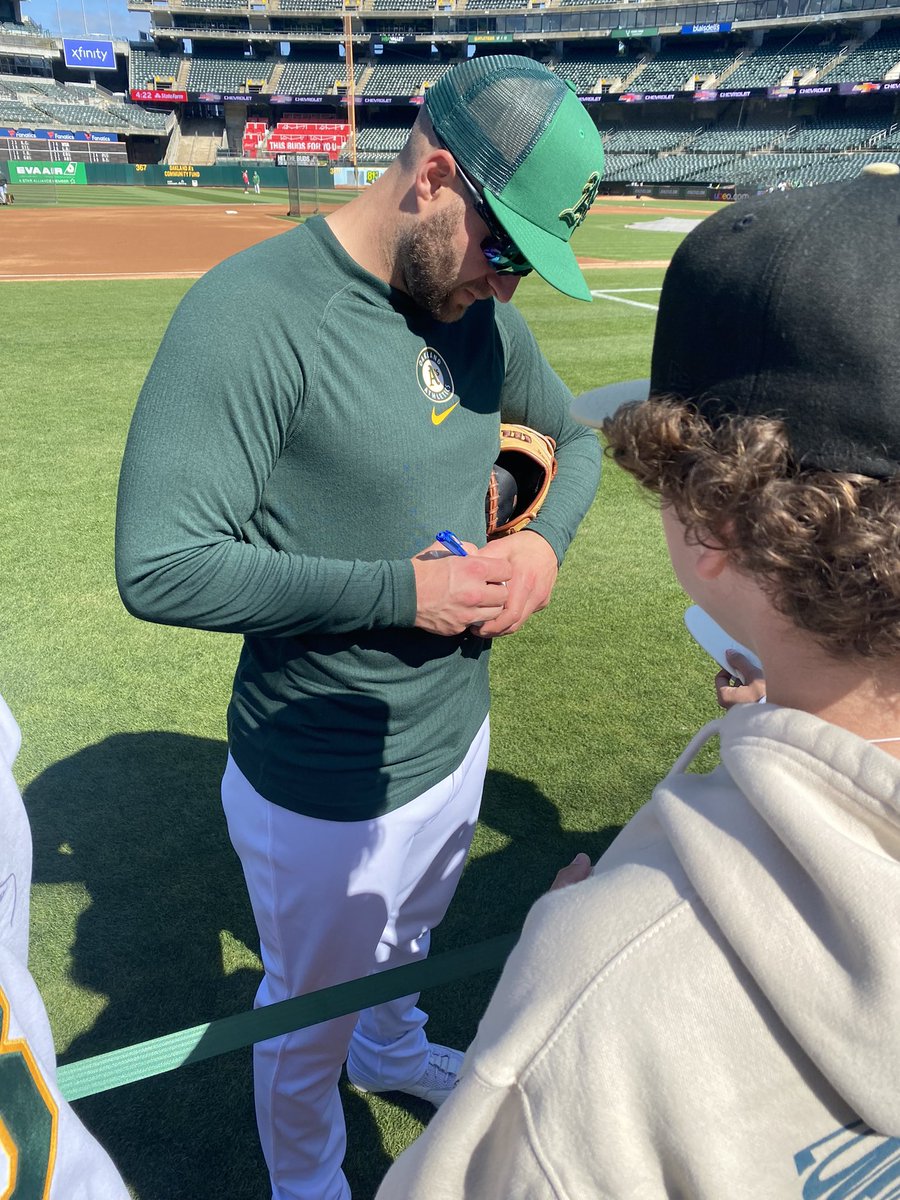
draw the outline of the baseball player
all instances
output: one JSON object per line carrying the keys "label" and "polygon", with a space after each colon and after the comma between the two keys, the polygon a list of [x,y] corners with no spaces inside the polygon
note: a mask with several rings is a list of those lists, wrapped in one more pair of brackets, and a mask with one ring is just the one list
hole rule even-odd
{"label": "baseball player", "polygon": [[[900,181],[878,176],[755,198],[709,217],[682,242],[664,279],[648,390],[633,386],[633,402],[604,422],[603,388],[579,411],[603,429],[615,459],[661,502],[662,524],[675,574],[689,595],[763,662],[768,701],[738,705],[698,734],[587,878],[538,901],[528,919],[466,1058],[459,1086],[422,1136],[391,1167],[376,1200],[482,1200],[486,1197],[732,1200],[835,1200],[896,1195],[900,1155],[898,995],[900,991],[900,357],[896,332],[900,275],[881,270],[886,249],[897,249]],[[712,737],[719,740],[720,764],[705,773],[695,759]],[[576,880],[585,863],[566,868]]]}
{"label": "baseball player", "polygon": [[[571,88],[534,61],[502,55],[460,64],[431,89],[406,147],[388,171],[349,205],[226,261],[196,284],[176,312],[141,393],[122,466],[117,527],[117,575],[124,604],[143,619],[242,633],[244,640],[228,714],[229,755],[222,792],[229,833],[241,860],[259,933],[265,973],[257,1003],[268,1003],[422,958],[456,888],[477,820],[488,754],[488,655],[492,637],[513,634],[550,599],[561,559],[596,491],[600,467],[596,436],[569,418],[570,394],[546,362],[511,299],[521,278],[533,270],[571,298],[591,298],[569,244],[595,197],[604,160],[599,134]],[[370,1092],[401,1091],[440,1106],[455,1086],[461,1053],[428,1041],[415,995],[257,1046],[254,1061],[257,1119],[275,1200],[347,1200],[344,1126],[337,1086],[343,1061],[353,1085]],[[555,442],[557,471],[539,513],[528,526],[485,546],[485,498],[502,422],[529,427]],[[444,554],[434,536],[450,527],[468,554]]]}

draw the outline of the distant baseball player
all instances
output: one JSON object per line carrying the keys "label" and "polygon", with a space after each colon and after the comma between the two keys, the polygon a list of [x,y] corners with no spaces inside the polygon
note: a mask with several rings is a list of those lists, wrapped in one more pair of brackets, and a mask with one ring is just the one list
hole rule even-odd
{"label": "distant baseball player", "polygon": [[[405,148],[386,173],[349,205],[226,261],[195,285],[174,316],[139,399],[122,467],[117,534],[118,583],[127,608],[145,619],[241,633],[244,641],[228,715],[229,758],[222,791],[230,835],[241,860],[260,936],[265,975],[257,1000],[265,1004],[424,957],[457,885],[477,820],[488,754],[488,657],[491,638],[514,633],[550,599],[560,562],[596,490],[600,465],[596,435],[569,418],[570,393],[550,368],[511,299],[521,278],[533,270],[569,297],[591,298],[569,242],[597,195],[603,159],[600,135],[571,87],[531,59],[494,55],[458,65],[432,87]],[[257,1118],[275,1200],[347,1200],[344,1124],[337,1084],[345,1058],[350,1082],[369,1092],[400,1091],[440,1105],[456,1085],[459,1051],[428,1042],[416,995],[257,1046],[254,1059]],[[527,426],[555,442],[557,470],[540,511],[527,527],[485,546],[485,495],[500,443],[500,423]],[[434,534],[449,529],[461,537],[467,555],[441,553]]]}
{"label": "distant baseball player", "polygon": [[[649,393],[602,424],[613,457],[661,502],[663,527],[676,577],[691,597],[764,664],[767,703],[738,705],[700,732],[587,878],[542,899],[532,911],[463,1065],[459,1086],[423,1135],[391,1168],[376,1200],[627,1200],[844,1200],[896,1196],[900,1177],[900,589],[900,272],[883,269],[900,251],[900,185],[895,175],[762,196],[712,215],[681,243],[664,280],[654,346]],[[721,764],[704,773],[696,757],[711,738],[719,739]],[[602,397],[595,395],[585,419],[602,423]],[[569,878],[584,874],[585,862],[567,868]]]}
{"label": "distant baseball player", "polygon": [[11,1200],[38,1198],[52,1200],[128,1200],[129,1193],[107,1154],[87,1131],[59,1091],[56,1081],[56,1057],[47,1013],[28,968],[29,924],[29,898],[32,868],[32,841],[28,820],[12,770],[21,742],[21,733],[6,703],[0,698],[0,942],[0,1195]]}

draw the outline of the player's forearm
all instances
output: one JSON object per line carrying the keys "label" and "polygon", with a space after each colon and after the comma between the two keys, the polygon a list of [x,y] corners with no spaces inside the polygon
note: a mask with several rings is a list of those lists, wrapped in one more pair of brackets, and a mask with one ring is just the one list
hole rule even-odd
{"label": "player's forearm", "polygon": [[229,540],[165,549],[120,524],[116,547],[116,575],[121,599],[131,614],[147,621],[225,632],[274,636],[295,636],[312,632],[340,633],[393,626],[412,626],[415,619],[415,584],[411,566],[407,561],[369,562],[335,560],[290,554]]}

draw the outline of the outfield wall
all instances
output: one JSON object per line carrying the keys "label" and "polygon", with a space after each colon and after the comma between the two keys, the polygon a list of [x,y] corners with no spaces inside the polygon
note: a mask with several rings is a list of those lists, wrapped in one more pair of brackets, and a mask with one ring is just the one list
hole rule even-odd
{"label": "outfield wall", "polygon": [[636,197],[641,198],[714,201],[731,201],[737,197],[734,183],[717,183],[711,184],[700,182],[651,183],[611,181],[600,185],[599,195]]}
{"label": "outfield wall", "polygon": [[[86,172],[88,184],[123,184],[141,186],[154,186],[241,187],[244,164],[204,166],[169,164],[146,165],[140,164],[86,164]],[[312,167],[298,167],[301,188],[333,189],[334,183],[330,170]],[[288,186],[287,168],[280,166],[260,166],[253,168],[259,173],[261,189],[273,188],[284,189]]]}
{"label": "outfield wall", "polygon": [[[9,160],[6,164],[11,184],[24,183],[87,185],[173,186],[182,187],[242,187],[243,164],[222,166],[171,165],[167,164],[149,165],[123,163],[23,162]],[[296,167],[299,177],[299,186],[304,189],[333,190],[336,182],[330,168]],[[261,190],[288,188],[287,167],[261,165],[253,169],[259,173]]]}

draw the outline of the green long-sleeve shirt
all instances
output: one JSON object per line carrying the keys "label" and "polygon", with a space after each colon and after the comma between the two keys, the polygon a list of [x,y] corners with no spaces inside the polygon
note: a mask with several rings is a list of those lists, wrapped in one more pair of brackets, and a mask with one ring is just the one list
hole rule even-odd
{"label": "green long-sleeve shirt", "polygon": [[561,559],[597,488],[600,452],[595,435],[568,419],[570,394],[543,358],[517,309],[479,301],[454,325],[431,320],[401,293],[362,269],[344,252],[323,219],[317,219],[222,262],[189,291],[173,317],[138,400],[121,468],[115,562],[120,592],[128,610],[145,619],[245,635],[228,716],[230,750],[247,779],[269,800],[309,816],[362,820],[408,802],[457,768],[488,709],[487,641],[469,635],[445,639],[414,628],[416,601],[411,557],[447,527],[468,541],[484,543],[484,496],[497,449],[500,418],[531,425],[557,439],[559,472],[533,529],[543,535]]}

